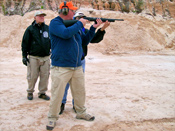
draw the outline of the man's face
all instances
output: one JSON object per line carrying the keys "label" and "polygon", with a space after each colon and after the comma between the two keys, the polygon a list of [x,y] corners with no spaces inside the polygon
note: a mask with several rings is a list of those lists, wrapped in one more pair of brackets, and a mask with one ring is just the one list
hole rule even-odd
{"label": "man's face", "polygon": [[44,22],[44,15],[38,15],[36,16],[35,17],[36,23],[39,23],[40,24]]}
{"label": "man's face", "polygon": [[75,15],[75,11],[77,10],[69,10],[69,12],[67,16],[68,19],[71,20],[72,20],[74,15]]}

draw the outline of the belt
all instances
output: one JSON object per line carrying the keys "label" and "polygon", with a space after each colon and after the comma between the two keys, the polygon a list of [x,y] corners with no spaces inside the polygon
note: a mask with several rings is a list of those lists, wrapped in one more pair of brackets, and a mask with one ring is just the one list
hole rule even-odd
{"label": "belt", "polygon": [[78,66],[80,67],[66,67],[64,68],[68,68],[72,70],[76,70],[82,68],[82,66]]}
{"label": "belt", "polygon": [[[73,70],[76,70],[82,68],[82,66],[78,66],[80,67],[63,67],[61,68],[65,68]],[[58,68],[60,67],[56,66],[52,66],[51,64],[51,69],[55,67]]]}

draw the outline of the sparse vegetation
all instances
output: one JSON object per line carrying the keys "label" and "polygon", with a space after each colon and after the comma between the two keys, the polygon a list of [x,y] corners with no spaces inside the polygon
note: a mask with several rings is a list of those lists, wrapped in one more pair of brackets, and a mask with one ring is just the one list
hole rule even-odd
{"label": "sparse vegetation", "polygon": [[3,14],[5,15],[9,12],[7,12],[4,5],[2,3],[1,7],[2,7]]}
{"label": "sparse vegetation", "polygon": [[[82,0],[84,1],[76,0],[72,0],[75,5],[79,7],[88,4],[93,6],[91,7],[98,10],[105,9],[124,12],[130,13],[128,12],[140,13],[144,10],[148,10],[149,12],[149,14],[151,14],[154,16],[156,16],[156,12],[157,10],[155,6],[157,3],[161,5],[162,8],[158,10],[162,10],[162,16],[165,17],[170,16],[171,18],[171,12],[169,11],[168,2],[175,2],[172,0],[161,0],[154,2],[156,1],[148,0],[149,1],[143,0]],[[65,0],[2,0],[0,4],[1,6],[1,12],[5,15],[23,15],[27,12],[40,9],[47,9],[55,11],[58,11],[59,4]],[[28,2],[28,5],[26,5],[26,1]],[[66,0],[67,1],[72,1],[70,0]],[[107,6],[108,4],[108,7],[104,7]]]}
{"label": "sparse vegetation", "polygon": [[143,9],[144,3],[144,1],[142,0],[137,0],[139,1],[135,1],[135,7],[136,13],[141,13],[144,8]]}

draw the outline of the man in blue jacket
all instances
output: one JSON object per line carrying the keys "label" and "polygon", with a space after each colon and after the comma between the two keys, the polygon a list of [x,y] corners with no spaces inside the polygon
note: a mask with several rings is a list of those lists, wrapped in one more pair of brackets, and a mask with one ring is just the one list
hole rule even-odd
{"label": "man in blue jacket", "polygon": [[58,119],[59,111],[60,113],[60,108],[66,85],[69,81],[70,87],[71,85],[71,90],[74,101],[74,106],[77,112],[76,118],[79,119],[83,119],[88,121],[92,121],[96,118],[86,113],[85,102],[85,87],[83,70],[81,64],[81,59],[83,51],[82,47],[82,43],[86,45],[89,43],[94,36],[96,28],[100,26],[103,22],[99,19],[97,19],[97,24],[94,23],[86,34],[82,31],[82,29],[86,24],[87,20],[86,20],[82,18],[77,22],[73,25],[69,27],[66,27],[63,22],[63,20],[72,20],[75,13],[75,12],[78,8],[73,6],[72,2],[61,2],[60,7],[59,16],[50,21],[49,31],[51,42],[51,53],[52,51],[51,60],[52,67],[51,70],[51,78],[52,82],[51,87],[51,98],[49,111],[48,116],[48,123],[46,127],[47,130],[53,130]]}
{"label": "man in blue jacket", "polygon": [[[111,23],[107,21],[103,24],[102,28],[99,28],[95,34],[93,38],[90,42],[91,43],[98,43],[102,41],[104,36],[106,32],[105,30],[110,24]],[[88,46],[83,44],[82,43],[83,52],[81,60],[81,63],[83,68],[83,72],[85,72],[85,57],[87,56],[88,50]],[[59,114],[62,114],[64,110],[67,99],[67,95],[69,87],[69,82],[66,86],[65,91],[62,102],[60,112]],[[74,14],[74,19],[76,20],[80,20],[78,19],[86,17],[82,12],[76,12],[75,16]],[[88,29],[82,28],[82,29],[85,33],[85,35],[88,31]],[[72,99],[72,104],[74,105],[74,101]],[[75,108],[74,107],[73,105],[73,107],[74,111],[76,112]]]}

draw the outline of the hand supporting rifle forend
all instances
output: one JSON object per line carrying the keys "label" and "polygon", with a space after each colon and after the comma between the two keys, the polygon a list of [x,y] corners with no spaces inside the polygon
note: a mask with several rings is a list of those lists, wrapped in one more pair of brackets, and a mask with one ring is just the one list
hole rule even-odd
{"label": "hand supporting rifle forend", "polygon": [[[67,27],[71,26],[77,22],[79,20],[63,20],[65,26]],[[104,22],[108,21],[109,22],[122,21],[124,21],[124,19],[114,19],[102,18],[98,18],[100,19]],[[96,17],[83,17],[83,19],[86,19],[90,21],[94,21],[96,24],[96,19],[99,19]]]}

